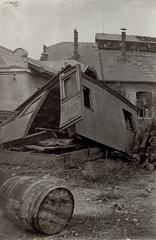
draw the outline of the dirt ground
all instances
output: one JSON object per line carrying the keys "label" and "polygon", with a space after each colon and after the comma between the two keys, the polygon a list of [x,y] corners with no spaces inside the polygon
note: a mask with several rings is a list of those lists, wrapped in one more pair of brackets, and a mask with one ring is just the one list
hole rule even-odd
{"label": "dirt ground", "polygon": [[140,240],[152,240],[156,239],[156,188],[155,184],[156,178],[156,170],[150,171],[143,169],[140,167],[133,167],[125,163],[119,163],[120,170],[111,166],[115,163],[107,160],[107,168],[101,168],[105,164],[105,160],[97,160],[96,163],[92,162],[78,168],[70,169],[31,169],[31,167],[21,166],[0,165],[0,186],[7,179],[13,176],[22,175],[31,175],[41,177],[45,179],[50,179],[55,184],[67,187],[73,194],[75,203],[73,216],[66,227],[58,234],[52,236],[35,233],[30,232],[7,218],[3,209],[0,206],[0,240],[58,240],[62,239],[71,240],[116,240],[114,239],[127,240],[135,239]]}

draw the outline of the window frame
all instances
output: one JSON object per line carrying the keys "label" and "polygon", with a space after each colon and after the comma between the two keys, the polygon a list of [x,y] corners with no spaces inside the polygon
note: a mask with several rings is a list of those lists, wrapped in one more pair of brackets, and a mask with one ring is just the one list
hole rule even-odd
{"label": "window frame", "polygon": [[[138,117],[141,118],[145,118],[146,116],[146,111],[147,113],[146,109],[148,110],[149,114],[149,119],[152,115],[152,92],[148,91],[138,91],[140,92],[136,92],[136,106],[137,106],[139,110],[138,113]],[[139,104],[139,100],[141,105],[142,105],[141,107],[137,105],[139,105]]]}
{"label": "window frame", "polygon": [[[91,89],[83,85],[83,94],[84,103],[84,107],[93,111],[92,99],[91,94]],[[86,103],[85,105],[85,92],[84,91],[87,90],[88,92],[88,97],[87,98],[89,103],[89,107]]]}
{"label": "window frame", "polygon": [[75,78],[76,82],[76,88],[75,92],[70,94],[71,95],[66,96],[65,87],[65,81],[67,80],[71,80],[69,79],[73,76],[71,75],[74,75],[75,71],[71,71],[71,73],[65,76],[61,76],[63,77],[61,81],[61,92],[60,90],[61,94],[61,100],[64,101],[65,101],[71,98],[76,95],[81,91],[81,87],[79,81],[77,77]]}
{"label": "window frame", "polygon": [[135,133],[136,132],[135,125],[133,117],[133,114],[128,111],[125,109],[123,109],[123,113],[125,122],[126,129]]}

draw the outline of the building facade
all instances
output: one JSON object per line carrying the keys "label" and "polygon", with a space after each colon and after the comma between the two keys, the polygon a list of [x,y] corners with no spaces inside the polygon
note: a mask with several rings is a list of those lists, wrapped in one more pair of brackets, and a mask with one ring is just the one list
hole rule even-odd
{"label": "building facade", "polygon": [[117,34],[113,34],[97,33],[95,36],[95,41],[97,44],[99,49],[110,49],[121,50],[122,48],[122,39],[125,40],[121,37],[125,34],[126,50],[129,51],[150,52],[156,52],[156,38],[153,37],[141,36],[126,35],[126,29],[123,28],[122,31],[122,35]]}
{"label": "building facade", "polygon": [[156,117],[156,68],[156,38],[143,36],[126,35],[126,29],[122,29],[121,34],[116,34],[96,33],[95,38],[95,43],[78,42],[78,32],[74,30],[74,42],[62,42],[48,47],[44,45],[41,61],[59,61],[59,60],[68,62],[69,60],[74,59],[82,64],[90,66],[96,70],[100,81],[102,81],[106,84],[126,97],[131,102],[139,108],[138,114],[138,118],[149,118]]}
{"label": "building facade", "polygon": [[0,111],[13,111],[15,108],[29,97],[49,80],[55,74],[48,70],[47,70],[40,65],[40,61],[36,61],[32,59],[28,58],[28,52],[20,47],[14,51],[8,49],[0,46]]}

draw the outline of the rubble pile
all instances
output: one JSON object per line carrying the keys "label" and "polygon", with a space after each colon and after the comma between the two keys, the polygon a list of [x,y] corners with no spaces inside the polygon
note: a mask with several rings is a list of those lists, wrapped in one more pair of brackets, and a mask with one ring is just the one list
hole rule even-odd
{"label": "rubble pile", "polygon": [[142,164],[142,166],[151,171],[155,169],[156,167],[156,120],[151,120],[153,121],[147,122],[145,121],[141,123],[136,135],[134,150],[133,152],[134,152],[133,158],[137,163]]}

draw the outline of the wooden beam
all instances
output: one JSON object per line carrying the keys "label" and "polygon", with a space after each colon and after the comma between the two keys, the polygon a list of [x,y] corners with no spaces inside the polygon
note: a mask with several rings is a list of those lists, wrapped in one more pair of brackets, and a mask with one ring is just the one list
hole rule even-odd
{"label": "wooden beam", "polygon": [[66,145],[62,146],[64,145],[58,146],[45,146],[31,145],[26,145],[25,148],[40,151],[38,152],[43,152],[47,150],[51,151],[54,150],[62,150],[76,147],[78,145],[74,144],[72,145]]}
{"label": "wooden beam", "polygon": [[104,152],[101,148],[97,147],[93,147],[95,148],[87,148],[67,153],[58,155],[54,154],[33,153],[29,152],[8,151],[2,150],[0,152],[0,164],[4,163],[6,164],[27,166],[36,167],[34,168],[39,167],[44,168],[42,167],[48,168],[53,167],[55,163],[56,164],[61,167],[66,166],[77,166],[81,163],[88,161],[96,160],[97,159],[102,158],[105,156]]}
{"label": "wooden beam", "polygon": [[43,131],[41,132],[40,132],[26,136],[27,137],[17,139],[15,140],[6,142],[2,144],[2,147],[20,146],[20,147],[28,144],[32,144],[42,140],[44,140],[50,137],[53,137],[53,133],[51,132]]}

